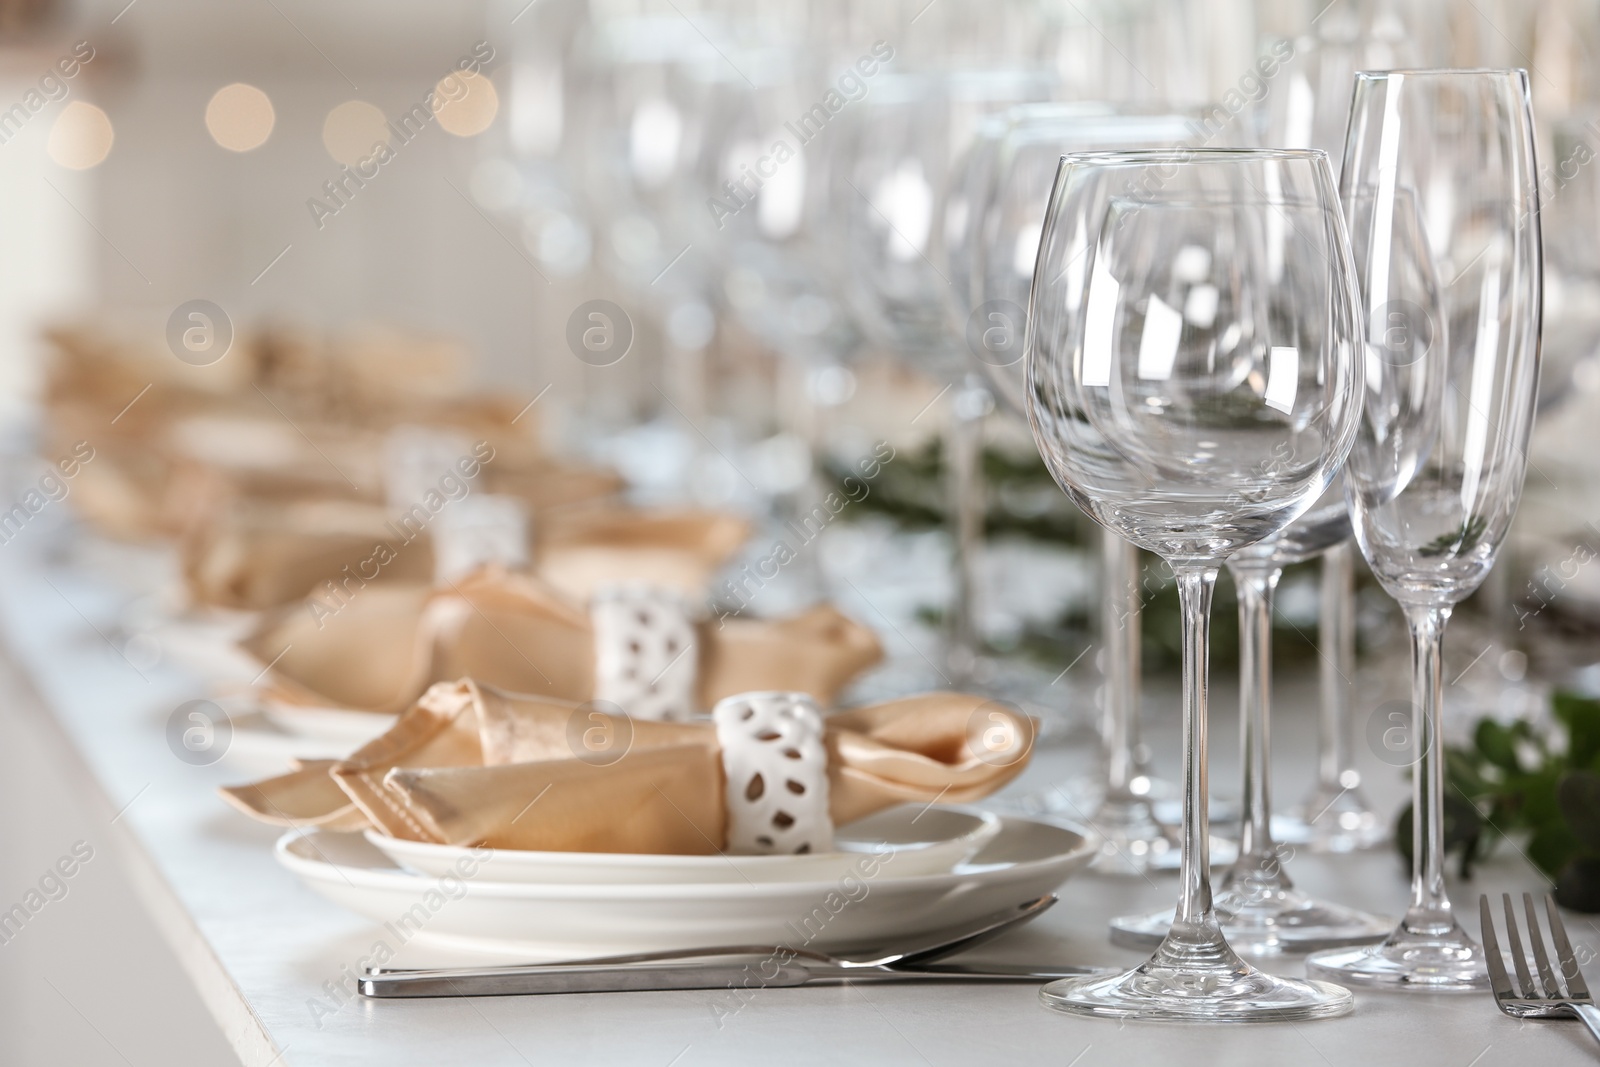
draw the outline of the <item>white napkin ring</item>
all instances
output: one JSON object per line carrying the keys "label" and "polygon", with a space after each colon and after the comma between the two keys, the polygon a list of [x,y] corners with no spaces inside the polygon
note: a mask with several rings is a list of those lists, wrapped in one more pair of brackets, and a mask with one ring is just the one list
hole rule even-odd
{"label": "white napkin ring", "polygon": [[447,584],[462,578],[483,566],[497,564],[509,570],[521,570],[529,565],[529,525],[526,507],[521,499],[504,495],[474,494],[447,504],[436,519],[432,533],[436,584]]}
{"label": "white napkin ring", "polygon": [[385,438],[383,449],[385,492],[389,511],[402,518],[421,506],[426,516],[436,513],[449,498],[445,478],[459,478],[465,483],[458,466],[461,460],[472,456],[472,440],[462,433],[426,426],[402,425],[392,429]]}
{"label": "white napkin ring", "polygon": [[833,851],[833,827],[829,811],[828,763],[822,715],[810,695],[796,692],[749,692],[720,700],[712,712],[725,773],[729,852],[740,854],[797,854]]}
{"label": "white napkin ring", "polygon": [[596,591],[590,606],[595,642],[596,679],[594,700],[613,703],[633,718],[661,721],[686,721],[693,715],[697,685],[698,657],[695,647],[695,630],[684,601],[673,591],[646,587],[615,587]]}

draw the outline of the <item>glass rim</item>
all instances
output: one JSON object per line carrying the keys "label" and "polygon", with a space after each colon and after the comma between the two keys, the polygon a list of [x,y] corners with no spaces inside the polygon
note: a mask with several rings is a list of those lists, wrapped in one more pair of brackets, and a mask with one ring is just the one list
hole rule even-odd
{"label": "glass rim", "polygon": [[1317,148],[1233,148],[1211,147],[1195,148],[1171,147],[1155,149],[1112,149],[1061,153],[1060,158],[1061,165],[1078,164],[1095,164],[1105,166],[1169,165],[1198,162],[1215,163],[1238,162],[1311,162],[1330,158],[1325,150]]}
{"label": "glass rim", "polygon": [[1401,68],[1382,70],[1361,70],[1356,72],[1355,76],[1358,80],[1381,81],[1392,77],[1435,78],[1477,76],[1489,76],[1525,80],[1528,76],[1526,68],[1504,68],[1481,67],[1477,68]]}

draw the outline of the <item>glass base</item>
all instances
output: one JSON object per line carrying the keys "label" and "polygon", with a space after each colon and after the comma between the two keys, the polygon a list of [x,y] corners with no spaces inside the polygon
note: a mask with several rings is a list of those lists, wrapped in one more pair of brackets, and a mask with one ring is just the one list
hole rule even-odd
{"label": "glass base", "polygon": [[[1092,808],[1081,808],[1063,792],[1056,790],[1058,804],[1050,809],[1051,814],[1065,815],[1093,830],[1101,839],[1101,846],[1092,866],[1098,873],[1140,875],[1150,872],[1177,871],[1181,865],[1182,852],[1176,831],[1155,819],[1149,802],[1143,799],[1107,800]],[[1211,861],[1214,867],[1231,865],[1237,856],[1237,845],[1214,836],[1210,841]]]}
{"label": "glass base", "polygon": [[1155,820],[1148,800],[1134,798],[1104,801],[1087,821],[1102,839],[1101,848],[1092,866],[1103,872],[1139,874],[1156,868],[1169,857],[1177,857],[1181,852],[1176,835]]}
{"label": "glass base", "polygon": [[[1242,955],[1261,956],[1297,954],[1380,941],[1393,930],[1393,922],[1353,909],[1317,901],[1293,889],[1279,889],[1250,896],[1229,891],[1220,892],[1213,903],[1221,928],[1230,946]],[[1111,922],[1111,942],[1127,947],[1149,947],[1165,938],[1175,916],[1171,909],[1158,913],[1114,918]]]}
{"label": "glass base", "polygon": [[[1074,807],[1089,813],[1107,802],[1107,781],[1103,770],[1097,772],[1077,775],[1044,790],[1039,796],[1041,805],[1060,811],[1071,811]],[[1142,774],[1129,782],[1129,791],[1135,796],[1155,805],[1168,805],[1177,794],[1177,787],[1167,780]]]}
{"label": "glass base", "polygon": [[1274,840],[1287,844],[1306,847],[1318,853],[1345,853],[1375,848],[1389,840],[1390,828],[1378,814],[1368,808],[1363,797],[1354,789],[1331,797],[1324,797],[1319,793],[1293,814],[1273,817],[1271,827]]}
{"label": "glass base", "polygon": [[[1181,850],[1174,841],[1171,847],[1143,855],[1126,851],[1117,855],[1114,861],[1102,851],[1102,858],[1095,861],[1094,869],[1106,873],[1175,872],[1181,868]],[[1238,848],[1236,842],[1214,836],[1209,838],[1209,861],[1212,869],[1228,868],[1237,860]],[[1137,857],[1133,862],[1129,862],[1129,856]]]}
{"label": "glass base", "polygon": [[1307,958],[1307,973],[1314,977],[1356,986],[1422,992],[1476,992],[1489,988],[1485,951],[1457,926],[1440,936],[1411,933],[1403,925],[1381,944],[1351,949],[1340,949],[1317,953]]}
{"label": "glass base", "polygon": [[1227,945],[1215,927],[1174,928],[1150,960],[1136,969],[1119,975],[1082,977],[1056,981],[1042,988],[1040,998],[1047,1007],[1071,1014],[1103,1017],[1196,1022],[1277,1022],[1336,1017],[1351,1012],[1355,1000],[1348,990],[1330,983],[1283,978],[1263,973],[1241,960]]}

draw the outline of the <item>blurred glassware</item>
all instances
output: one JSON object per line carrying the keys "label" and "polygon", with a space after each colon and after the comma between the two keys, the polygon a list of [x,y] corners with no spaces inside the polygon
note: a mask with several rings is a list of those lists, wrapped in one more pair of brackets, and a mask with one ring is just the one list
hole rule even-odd
{"label": "blurred glassware", "polygon": [[[985,374],[995,394],[1016,414],[1027,415],[1023,332],[1036,257],[1052,186],[1063,153],[1121,148],[1168,148],[1193,143],[1203,126],[1198,115],[1172,109],[1087,103],[1021,105],[985,122],[961,166],[961,211],[947,213],[947,219],[965,223],[948,238],[952,315],[976,366]],[[1138,739],[1141,583],[1138,549],[1111,531],[1102,529],[1102,606],[1100,630],[1105,683],[1099,693],[1101,765],[1088,779],[1051,787],[1040,794],[1044,810],[1066,811],[1087,820],[1103,838],[1102,866],[1136,871],[1177,864],[1177,838],[1157,820],[1150,799],[1175,793],[1171,786],[1153,778]]]}
{"label": "blurred glassware", "polygon": [[1362,777],[1353,759],[1350,698],[1357,681],[1355,570],[1354,550],[1348,539],[1330,548],[1322,555],[1318,636],[1320,689],[1316,781],[1307,798],[1285,815],[1274,815],[1271,827],[1274,838],[1287,845],[1306,845],[1314,851],[1342,853],[1375,847],[1390,837],[1386,820],[1373,809],[1362,789]]}
{"label": "blurred glassware", "polygon": [[[1336,161],[1341,160],[1354,78],[1358,70],[1418,67],[1427,48],[1416,32],[1425,4],[1412,0],[1358,0],[1321,13],[1306,34],[1270,41],[1262,51],[1280,61],[1276,78],[1259,113],[1262,144],[1276,147],[1323,149]],[[1283,843],[1338,853],[1372,847],[1387,839],[1387,826],[1365,798],[1349,744],[1352,690],[1356,677],[1354,620],[1356,611],[1352,550],[1346,545],[1333,545],[1323,556],[1322,602],[1318,637],[1321,677],[1318,735],[1318,775],[1312,790],[1294,810],[1273,819],[1272,832]]]}
{"label": "blurred glassware", "polygon": [[961,154],[984,115],[1017,103],[1047,99],[1055,84],[1042,70],[1012,69],[881,75],[870,93],[850,106],[846,140],[835,158],[831,176],[841,241],[847,256],[857,314],[870,337],[945,386],[929,405],[949,393],[943,439],[955,586],[945,614],[947,646],[940,674],[945,684],[961,684],[981,672],[976,601],[985,504],[981,468],[984,420],[993,409],[992,397],[972,366],[963,341],[949,329],[946,294],[951,278],[939,268],[941,235],[954,227],[939,222],[953,203],[949,194]]}

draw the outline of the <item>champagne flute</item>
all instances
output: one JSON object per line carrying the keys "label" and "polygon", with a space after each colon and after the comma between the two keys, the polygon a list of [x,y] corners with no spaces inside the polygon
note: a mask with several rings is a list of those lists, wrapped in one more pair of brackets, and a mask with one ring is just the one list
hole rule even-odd
{"label": "champagne flute", "polygon": [[[1541,241],[1532,118],[1526,72],[1433,70],[1360,73],[1357,77],[1340,190],[1352,219],[1367,311],[1369,380],[1360,432],[1345,475],[1359,546],[1379,581],[1405,610],[1413,641],[1414,865],[1410,906],[1399,927],[1380,945],[1318,953],[1308,958],[1308,973],[1354,984],[1429,991],[1471,990],[1488,986],[1484,950],[1468,937],[1453,915],[1443,878],[1442,633],[1454,605],[1484,582],[1510,526],[1520,496],[1536,402],[1541,308]],[[1440,316],[1426,327],[1435,337],[1419,358],[1392,359],[1382,340],[1396,313],[1416,313],[1397,278],[1416,273],[1414,245],[1393,236],[1414,217],[1440,280]]]}
{"label": "champagne flute", "polygon": [[1125,974],[1058,981],[1041,991],[1046,1005],[1080,1015],[1212,1021],[1277,1021],[1335,1016],[1351,1011],[1354,999],[1342,986],[1270,976],[1245,963],[1228,944],[1214,911],[1209,877],[1206,734],[1209,609],[1219,567],[1232,555],[1279,534],[1327,491],[1352,443],[1360,414],[1363,371],[1357,279],[1326,153],[1316,150],[1180,150],[1070,154],[1061,161],[1035,269],[1028,324],[1028,410],[1035,439],[1057,483],[1096,521],[1167,560],[1177,577],[1183,623],[1183,799],[1181,893],[1171,928],[1148,962]]}

